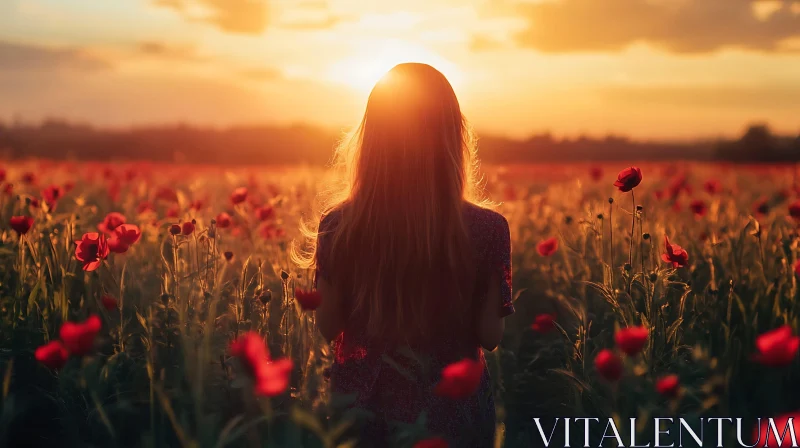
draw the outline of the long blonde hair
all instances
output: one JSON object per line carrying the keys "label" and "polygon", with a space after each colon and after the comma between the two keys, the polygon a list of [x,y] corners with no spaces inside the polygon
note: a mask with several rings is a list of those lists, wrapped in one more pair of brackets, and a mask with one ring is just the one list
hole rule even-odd
{"label": "long blonde hair", "polygon": [[[326,267],[335,289],[350,301],[350,312],[364,317],[368,336],[393,340],[407,339],[409,334],[418,336],[430,333],[432,317],[437,307],[456,306],[467,309],[473,291],[475,266],[463,214],[465,202],[485,204],[480,197],[476,140],[470,126],[462,114],[455,93],[444,75],[429,65],[414,63],[396,65],[372,89],[361,124],[338,145],[333,168],[340,170],[340,183],[321,194],[321,216],[334,212],[339,214],[338,224],[331,232],[327,253],[332,255]],[[319,235],[308,226],[303,229],[309,243],[306,251],[293,250],[293,260],[303,267],[313,268],[317,260],[315,241]]]}

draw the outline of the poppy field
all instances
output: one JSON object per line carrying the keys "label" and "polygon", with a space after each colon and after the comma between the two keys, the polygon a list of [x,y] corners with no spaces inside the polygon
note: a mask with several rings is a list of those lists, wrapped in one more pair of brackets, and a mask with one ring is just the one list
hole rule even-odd
{"label": "poppy field", "polygon": [[[332,351],[315,329],[314,311],[322,299],[313,289],[313,271],[299,269],[291,262],[291,249],[302,243],[300,227],[316,218],[315,196],[331,174],[317,167],[236,167],[29,161],[5,163],[0,171],[0,373],[2,380],[0,446],[133,447],[320,447],[359,446],[355,429],[370,413],[348,407],[353,397],[332,396],[326,379]],[[794,165],[756,166],[679,163],[643,163],[634,165],[571,165],[484,166],[486,194],[509,222],[512,241],[512,273],[516,313],[506,320],[506,332],[499,349],[485,353],[497,404],[497,447],[543,446],[535,421],[567,417],[612,418],[620,428],[636,417],[637,443],[646,444],[653,436],[653,417],[741,417],[747,437],[760,438],[756,418],[800,416],[800,367],[798,357],[800,185]],[[465,360],[447,367],[430,393],[456,400],[475,392],[483,364]],[[447,444],[425,429],[425,414],[414,423],[397,426],[397,447],[441,447]],[[722,445],[732,447],[738,433],[734,424],[724,428]],[[565,432],[554,431],[550,446],[564,446]],[[583,428],[576,425],[573,446],[583,438]],[[606,425],[590,428],[600,441]],[[548,436],[553,423],[542,423]]]}

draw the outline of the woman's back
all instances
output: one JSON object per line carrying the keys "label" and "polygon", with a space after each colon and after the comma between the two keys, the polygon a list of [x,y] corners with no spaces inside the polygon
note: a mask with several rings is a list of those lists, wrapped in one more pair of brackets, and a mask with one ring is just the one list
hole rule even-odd
{"label": "woman's back", "polygon": [[[497,314],[502,317],[512,314],[510,242],[508,224],[501,214],[464,202],[463,212],[474,270],[468,278],[474,283],[470,289],[474,293],[462,303],[455,303],[445,294],[460,285],[441,285],[442,296],[435,298],[441,306],[430,307],[431,315],[425,317],[424,331],[409,328],[403,340],[370,336],[367,330],[368,313],[355,308],[347,293],[343,293],[338,302],[345,323],[339,336],[334,342],[335,361],[331,371],[331,381],[334,393],[356,395],[356,406],[376,413],[377,423],[369,427],[364,437],[376,445],[391,431],[385,422],[398,421],[409,423],[415,421],[422,412],[426,412],[429,431],[447,437],[453,446],[487,446],[492,443],[494,431],[494,407],[490,392],[488,374],[485,368],[478,391],[474,396],[459,400],[436,396],[432,391],[445,366],[464,358],[483,359],[478,332],[479,322],[487,300],[495,300]],[[344,251],[332,254],[330,240],[348,209],[335,209],[321,220],[317,249],[317,278],[331,284],[337,284],[337,278],[331,276],[332,267],[350,263]],[[491,285],[499,292],[499,298],[487,295]]]}

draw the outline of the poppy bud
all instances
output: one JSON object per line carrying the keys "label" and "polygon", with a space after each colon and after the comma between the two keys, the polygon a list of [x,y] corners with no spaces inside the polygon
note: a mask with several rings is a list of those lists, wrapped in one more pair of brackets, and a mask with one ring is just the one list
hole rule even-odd
{"label": "poppy bud", "polygon": [[169,301],[169,294],[165,293],[164,292],[161,296],[161,300],[164,305],[167,305]]}
{"label": "poppy bud", "polygon": [[225,251],[223,255],[227,261],[231,261],[232,260],[234,255],[233,252],[229,251]]}
{"label": "poppy bud", "polygon": [[625,263],[623,267],[625,271],[631,271],[632,268],[631,264],[627,263]]}
{"label": "poppy bud", "polygon": [[285,272],[287,271],[282,270],[281,273],[281,277],[283,280],[287,280],[289,277],[289,273]]}
{"label": "poppy bud", "polygon": [[216,225],[216,219],[214,219],[212,218],[210,222],[212,226],[213,225]]}
{"label": "poppy bud", "polygon": [[259,295],[258,299],[262,304],[266,305],[271,300],[272,296],[272,294],[270,290],[266,290],[266,291]]}
{"label": "poppy bud", "polygon": [[643,206],[641,205],[637,205],[636,208],[637,211],[641,211],[643,210]]}
{"label": "poppy bud", "polygon": [[644,233],[643,235],[643,239],[645,240],[649,240],[650,238],[650,234],[648,233]]}
{"label": "poppy bud", "polygon": [[602,213],[597,215],[597,219],[602,220],[604,219],[604,217]]}
{"label": "poppy bud", "polygon": [[614,202],[614,199],[611,197],[608,198],[608,203],[611,204],[615,203]]}
{"label": "poppy bud", "polygon": [[565,219],[565,223],[568,225],[572,223],[573,222],[573,218],[570,216],[566,216]]}
{"label": "poppy bud", "polygon": [[649,276],[650,281],[653,282],[657,281],[658,276],[657,273],[651,273]]}
{"label": "poppy bud", "polygon": [[193,225],[197,225],[195,224],[197,223],[195,219],[192,219],[191,222]]}
{"label": "poppy bud", "polygon": [[203,295],[205,299],[208,299],[212,297],[210,296],[212,296],[210,292],[206,291],[204,291]]}
{"label": "poppy bud", "polygon": [[170,226],[169,230],[170,234],[175,235],[176,235],[180,234],[182,230],[180,225],[174,224]]}

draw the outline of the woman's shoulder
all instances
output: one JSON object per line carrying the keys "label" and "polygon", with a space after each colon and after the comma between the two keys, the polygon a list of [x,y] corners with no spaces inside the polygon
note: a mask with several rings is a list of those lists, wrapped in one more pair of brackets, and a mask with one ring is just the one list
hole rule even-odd
{"label": "woman's shoulder", "polygon": [[506,228],[508,227],[507,219],[501,214],[493,210],[468,202],[465,205],[465,215],[466,221],[471,228],[476,228],[482,230],[494,230]]}

